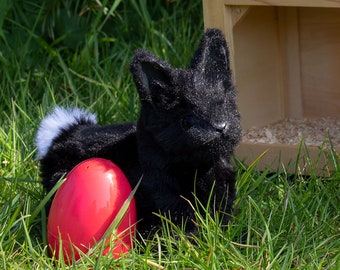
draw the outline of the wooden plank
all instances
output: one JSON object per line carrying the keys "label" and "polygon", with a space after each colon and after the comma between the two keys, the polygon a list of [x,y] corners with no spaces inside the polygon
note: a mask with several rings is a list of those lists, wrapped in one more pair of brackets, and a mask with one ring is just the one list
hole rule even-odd
{"label": "wooden plank", "polygon": [[340,24],[340,9],[326,9],[300,8],[299,12],[300,16],[300,21],[299,25],[300,33],[301,75],[304,115],[306,117],[329,117],[340,118]]}
{"label": "wooden plank", "polygon": [[[329,153],[329,149],[323,150],[325,152],[320,154],[319,148],[315,146],[302,146],[300,150],[298,145],[288,145],[274,144],[242,142],[235,151],[235,156],[249,166],[258,157],[265,152],[265,154],[259,162],[256,169],[263,170],[269,169],[274,170],[284,170],[290,173],[296,173],[296,169],[299,174],[309,174],[311,173],[324,176],[330,176],[334,170],[333,164],[326,157]],[[335,151],[340,154],[340,148],[336,148]]]}
{"label": "wooden plank", "polygon": [[340,0],[224,0],[224,4],[227,5],[246,5],[253,6],[251,5],[266,6],[286,6],[307,7],[336,7],[340,8]]}
{"label": "wooden plank", "polygon": [[294,7],[280,7],[278,9],[281,52],[281,58],[283,89],[283,95],[285,111],[285,118],[290,118],[299,119],[303,118],[303,105],[301,85],[301,74],[299,34],[298,8]]}
{"label": "wooden plank", "polygon": [[203,7],[204,27],[207,28],[218,28],[222,30],[225,34],[225,27],[226,29],[225,20],[225,9],[224,5],[223,0],[217,0],[213,1],[207,0],[203,0]]}
{"label": "wooden plank", "polygon": [[246,130],[253,126],[261,127],[267,124],[282,120],[284,112],[282,98],[282,83],[280,62],[279,35],[277,24],[277,20],[276,7],[253,7],[243,20],[234,27],[233,35],[234,33],[235,67],[236,86],[238,90],[238,101],[240,112],[242,116],[242,127]]}
{"label": "wooden plank", "polygon": [[226,40],[228,44],[229,52],[229,65],[232,71],[232,76],[234,83],[235,81],[235,58],[233,30],[233,25],[232,18],[233,20],[232,13],[232,8],[229,6],[225,6],[224,9],[225,14],[224,17],[224,21],[225,27],[224,31]]}

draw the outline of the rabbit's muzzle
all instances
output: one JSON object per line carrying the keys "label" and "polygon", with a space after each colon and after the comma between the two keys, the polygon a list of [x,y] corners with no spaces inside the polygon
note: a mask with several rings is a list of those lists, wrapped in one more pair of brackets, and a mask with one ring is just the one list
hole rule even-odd
{"label": "rabbit's muzzle", "polygon": [[223,122],[221,123],[217,123],[212,125],[212,126],[215,130],[216,131],[221,133],[225,133],[228,130],[229,124],[228,122]]}

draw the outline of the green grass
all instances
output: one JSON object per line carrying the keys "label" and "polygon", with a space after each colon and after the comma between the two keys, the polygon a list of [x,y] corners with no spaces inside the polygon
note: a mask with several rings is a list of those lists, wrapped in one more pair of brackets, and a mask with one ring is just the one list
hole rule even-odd
{"label": "green grass", "polygon": [[[46,196],[40,183],[38,163],[35,159],[34,137],[40,120],[55,105],[75,105],[85,107],[98,114],[101,124],[129,121],[137,119],[139,105],[135,89],[128,70],[128,66],[135,49],[141,47],[150,49],[176,67],[186,67],[203,31],[201,1],[176,1],[172,3],[160,0],[148,5],[146,0],[120,1],[104,1],[102,5],[108,12],[94,4],[87,10],[85,1],[26,1],[2,1],[0,15],[0,113],[0,269],[68,268],[62,261],[56,262],[48,254],[46,235],[46,213],[44,207]],[[256,165],[247,167],[237,160],[235,164],[238,175],[237,189],[238,193],[233,221],[224,231],[220,228],[218,219],[197,215],[198,235],[194,237],[185,236],[181,228],[177,228],[165,219],[163,229],[154,239],[137,242],[134,249],[123,258],[115,260],[110,256],[100,256],[96,253],[83,256],[81,260],[70,268],[82,269],[91,267],[95,269],[221,269],[340,269],[340,178],[339,153],[332,151],[328,157],[335,170],[329,177],[321,177],[314,175],[306,176],[298,174],[287,175],[282,168],[272,172],[258,172]]]}

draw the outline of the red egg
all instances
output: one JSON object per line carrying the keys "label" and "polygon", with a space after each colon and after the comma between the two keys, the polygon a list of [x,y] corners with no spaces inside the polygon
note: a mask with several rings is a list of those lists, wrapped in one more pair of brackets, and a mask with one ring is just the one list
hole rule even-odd
{"label": "red egg", "polygon": [[[114,219],[126,200],[132,192],[131,187],[124,173],[114,164],[111,161],[99,158],[93,158],[82,162],[75,167],[66,177],[65,181],[60,187],[53,200],[49,214],[47,230],[48,232],[48,242],[53,253],[58,260],[60,254],[60,242],[62,245],[62,251],[66,262],[71,264],[73,256],[75,260],[81,258],[78,249],[85,253],[97,242],[99,241]],[[117,258],[122,254],[128,252],[132,245],[137,219],[135,201],[133,198],[126,212],[117,229],[117,237],[114,241],[113,255]],[[110,249],[110,245],[104,249],[103,255],[107,254]]]}

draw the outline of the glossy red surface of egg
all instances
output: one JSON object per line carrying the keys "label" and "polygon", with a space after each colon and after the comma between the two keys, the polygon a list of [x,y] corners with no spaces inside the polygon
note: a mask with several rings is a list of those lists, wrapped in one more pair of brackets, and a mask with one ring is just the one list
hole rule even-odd
{"label": "glossy red surface of egg", "polygon": [[[48,220],[48,242],[53,253],[58,260],[59,257],[60,243],[62,243],[63,253],[65,261],[70,263],[74,253],[74,259],[78,260],[80,256],[77,248],[86,253],[90,247],[100,240],[111,223],[132,191],[129,183],[123,172],[114,164],[111,161],[99,158],[92,158],[77,165],[66,177],[66,179],[57,192],[52,202]],[[117,238],[114,243],[113,254],[116,258],[124,253],[128,252],[132,245],[137,220],[135,202],[133,198],[130,203],[129,207],[117,229]],[[109,245],[102,254],[106,254],[109,250]]]}

